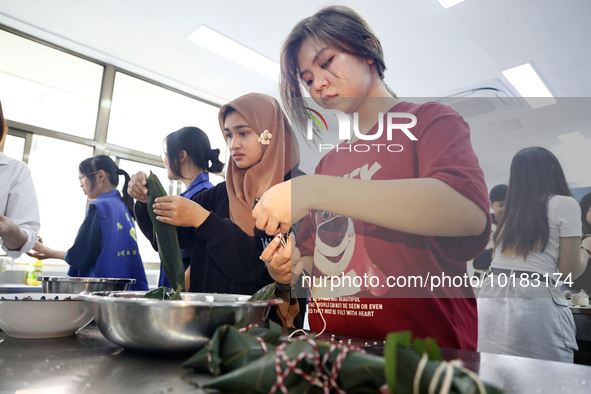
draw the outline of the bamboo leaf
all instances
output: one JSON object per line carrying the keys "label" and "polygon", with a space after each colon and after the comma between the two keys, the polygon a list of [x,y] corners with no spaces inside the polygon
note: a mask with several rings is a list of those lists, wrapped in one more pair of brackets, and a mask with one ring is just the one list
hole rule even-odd
{"label": "bamboo leaf", "polygon": [[153,211],[154,200],[158,197],[162,197],[167,195],[157,176],[151,172],[147,180],[148,197],[147,200],[148,211],[153,227],[157,243],[159,256],[166,276],[174,289],[181,287],[182,292],[184,288],[184,268],[178,238],[176,227],[163,222],[158,221]]}
{"label": "bamboo leaf", "polygon": [[426,339],[425,337],[426,351],[430,360],[435,360],[439,361],[443,360],[439,346],[436,340],[432,338],[428,337]]}
{"label": "bamboo leaf", "polygon": [[386,343],[384,347],[385,369],[384,369],[386,380],[390,393],[395,393],[396,382],[397,358],[397,350],[398,346],[410,347],[411,339],[411,331],[406,331],[404,332],[399,332],[389,333],[386,338]]}
{"label": "bamboo leaf", "polygon": [[163,300],[169,300],[171,297],[173,293],[172,289],[165,286],[161,286],[144,294],[143,298],[147,298]]}
{"label": "bamboo leaf", "polygon": [[254,301],[271,300],[273,297],[277,286],[277,282],[273,282],[269,284],[260,289],[252,295],[249,301]]}

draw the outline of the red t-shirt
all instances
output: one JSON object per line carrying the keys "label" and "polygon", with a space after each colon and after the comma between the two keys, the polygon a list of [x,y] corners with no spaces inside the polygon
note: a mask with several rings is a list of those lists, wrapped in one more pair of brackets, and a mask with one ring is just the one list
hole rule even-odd
{"label": "red t-shirt", "polygon": [[[314,271],[308,281],[327,325],[326,331],[337,334],[382,339],[391,331],[411,330],[415,337],[434,337],[442,347],[476,350],[477,341],[477,316],[476,301],[466,273],[466,261],[478,255],[487,244],[490,232],[490,218],[486,229],[481,235],[472,237],[432,237],[400,232],[325,212],[313,211],[304,220],[298,234],[298,246],[303,256],[314,256]],[[462,117],[450,108],[438,103],[415,104],[401,101],[389,111],[415,114],[418,124],[408,130],[418,139],[412,142],[401,130],[394,130],[389,141],[385,129],[380,138],[372,141],[359,140],[351,144],[343,143],[326,155],[317,166],[316,173],[344,177],[378,180],[421,178],[433,178],[441,180],[478,205],[485,212],[489,212],[489,201],[483,174],[471,145],[469,127]],[[320,331],[323,327],[322,320],[312,299],[308,309],[311,330]],[[409,123],[402,115],[398,123]],[[378,128],[377,124],[368,134],[374,134]],[[393,206],[387,209],[406,209]]]}

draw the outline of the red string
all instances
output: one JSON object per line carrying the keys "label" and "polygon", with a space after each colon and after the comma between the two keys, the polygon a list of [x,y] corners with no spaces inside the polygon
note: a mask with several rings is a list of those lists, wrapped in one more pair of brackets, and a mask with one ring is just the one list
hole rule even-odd
{"label": "red string", "polygon": [[255,340],[256,338],[259,342],[263,351],[263,355],[266,355],[268,352],[267,348],[266,343],[263,339],[257,336],[255,336]]}
{"label": "red string", "polygon": [[[291,373],[295,373],[311,383],[314,381],[315,377],[298,368],[297,365],[303,359],[308,358],[312,360],[314,364],[319,365],[320,359],[319,349],[314,341],[308,338],[298,339],[301,340],[306,340],[312,347],[312,352],[301,352],[297,357],[292,360],[290,360],[284,349],[286,348],[287,343],[277,346],[276,351],[275,368],[277,375],[277,379],[275,383],[268,392],[272,394],[279,390],[283,393],[288,394],[287,388],[285,385],[285,380],[289,375]],[[328,385],[324,383],[324,392],[328,394]],[[285,364],[285,368],[282,372],[281,365],[282,360]]]}
{"label": "red string", "polygon": [[[304,337],[296,340],[303,340],[309,343],[312,347],[312,352],[303,352],[291,361],[285,351],[286,343],[276,347],[275,369],[277,376],[277,380],[269,391],[269,394],[274,394],[278,390],[285,394],[289,392],[284,382],[290,373],[294,373],[311,383],[320,383],[324,393],[329,394],[331,389],[341,394],[346,394],[338,385],[336,381],[343,363],[349,351],[355,351],[364,352],[362,349],[355,346],[344,346],[340,344],[333,344],[329,349],[323,358],[322,362],[320,362],[320,353],[316,342],[310,338]],[[311,359],[316,367],[315,374],[311,375],[297,367],[298,362],[306,358]],[[331,356],[336,350],[340,350],[333,364],[328,376],[323,372],[327,369],[327,364]],[[281,366],[282,361],[286,364],[283,371]]]}
{"label": "red string", "polygon": [[[353,351],[364,352],[364,350],[355,346],[345,346],[341,344],[333,344],[320,362],[320,352],[316,341],[308,337],[303,337],[295,339],[305,341],[312,346],[312,351],[299,353],[292,361],[284,350],[288,343],[284,343],[276,347],[275,368],[277,376],[276,381],[269,391],[270,394],[274,394],[278,390],[285,394],[289,394],[288,390],[285,384],[286,378],[292,373],[298,375],[312,384],[316,383],[320,383],[324,393],[329,394],[331,389],[335,390],[340,394],[347,394],[337,385],[337,380],[340,370],[348,352]],[[306,358],[311,360],[316,367],[316,371],[312,374],[307,373],[297,366],[298,363]],[[341,350],[332,365],[329,376],[325,372],[329,359],[336,350]],[[268,354],[268,349],[265,341],[257,336],[253,336],[260,344],[264,355]],[[211,366],[213,354],[210,348],[207,357],[210,371],[215,375]],[[238,330],[239,332],[243,333],[254,327],[258,327],[258,324],[251,324]],[[281,362],[285,363],[285,368],[282,370]],[[209,341],[206,346],[209,346]]]}
{"label": "red string", "polygon": [[254,327],[259,327],[258,324],[254,323],[252,323],[245,327],[238,329],[238,332],[243,333],[249,330]]}

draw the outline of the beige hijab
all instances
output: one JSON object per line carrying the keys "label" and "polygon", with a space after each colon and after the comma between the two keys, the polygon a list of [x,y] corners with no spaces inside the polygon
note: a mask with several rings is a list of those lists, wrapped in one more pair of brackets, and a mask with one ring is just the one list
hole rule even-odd
{"label": "beige hijab", "polygon": [[269,145],[264,145],[264,150],[260,162],[247,169],[239,169],[231,158],[228,161],[226,177],[226,184],[229,201],[230,219],[248,234],[254,235],[255,222],[251,214],[255,200],[271,187],[284,181],[284,176],[299,164],[299,148],[288,121],[279,104],[272,96],[256,93],[251,93],[240,97],[223,106],[219,112],[219,123],[223,134],[224,132],[224,116],[226,109],[230,107],[246,120],[248,124],[259,136],[267,129],[272,135]]}

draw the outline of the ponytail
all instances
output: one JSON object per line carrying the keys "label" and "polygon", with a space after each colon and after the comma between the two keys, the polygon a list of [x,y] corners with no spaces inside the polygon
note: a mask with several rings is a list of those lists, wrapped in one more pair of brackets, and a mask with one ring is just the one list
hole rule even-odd
{"label": "ponytail", "polygon": [[127,190],[130,179],[130,177],[128,173],[122,169],[118,168],[117,173],[119,175],[123,175],[125,180],[124,183],[122,191],[122,200],[129,211],[131,215],[131,216],[134,220],[136,219],[135,214],[133,208],[134,201],[132,197],[129,195]]}
{"label": "ponytail", "polygon": [[165,139],[166,150],[165,152],[168,157],[169,163],[170,171],[177,176],[182,177],[180,159],[182,150],[184,150],[196,166],[205,171],[209,172],[218,173],[222,171],[224,165],[218,158],[220,151],[219,149],[211,149],[210,141],[205,132],[196,127],[189,126],[178,130],[169,134]]}
{"label": "ponytail", "polygon": [[217,149],[212,149],[210,150],[208,155],[208,159],[211,163],[211,164],[207,169],[208,172],[215,173],[219,173],[223,170],[224,166],[224,162],[223,164],[219,159],[220,150],[216,148]]}

